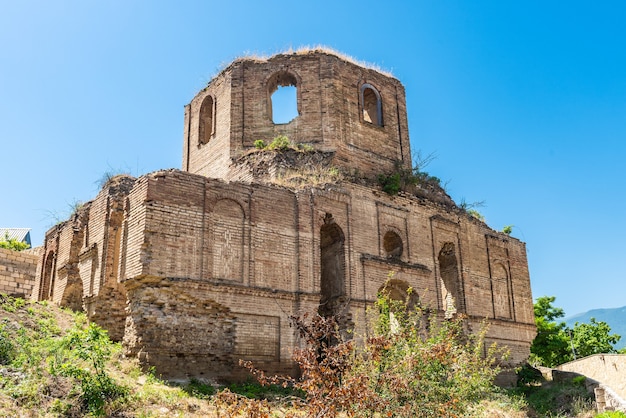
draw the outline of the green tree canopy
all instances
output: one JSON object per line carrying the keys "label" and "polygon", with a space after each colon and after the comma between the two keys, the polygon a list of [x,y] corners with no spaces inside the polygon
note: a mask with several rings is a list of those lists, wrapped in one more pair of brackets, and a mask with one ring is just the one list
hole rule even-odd
{"label": "green tree canopy", "polygon": [[611,330],[609,325],[604,321],[597,322],[595,318],[591,318],[591,323],[576,323],[573,328],[568,328],[564,322],[555,322],[564,316],[564,310],[554,306],[555,296],[542,296],[537,299],[534,305],[534,312],[537,334],[531,346],[530,362],[536,365],[552,367],[580,358],[599,353],[615,353],[614,344],[619,341],[620,336],[616,334],[610,334]]}

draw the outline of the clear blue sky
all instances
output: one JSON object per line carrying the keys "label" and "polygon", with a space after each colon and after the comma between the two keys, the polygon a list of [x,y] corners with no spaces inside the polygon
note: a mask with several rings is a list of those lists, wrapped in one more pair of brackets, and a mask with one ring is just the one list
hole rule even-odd
{"label": "clear blue sky", "polygon": [[494,230],[513,223],[513,235],[526,242],[534,297],[553,294],[569,316],[593,308],[626,306],[626,273],[620,266],[626,258],[626,191],[624,165],[626,147],[626,2],[468,1],[317,1],[313,2],[263,1],[150,1],[22,0],[3,2],[0,18],[0,227],[30,227],[36,246],[57,217],[65,218],[73,201],[91,200],[98,192],[96,183],[106,171],[126,171],[137,176],[160,168],[181,167],[183,108],[224,64],[245,53],[271,54],[292,47],[325,45],[390,71],[406,86],[412,149],[439,156],[426,170],[448,182],[448,191],[456,201],[486,201],[480,210]]}

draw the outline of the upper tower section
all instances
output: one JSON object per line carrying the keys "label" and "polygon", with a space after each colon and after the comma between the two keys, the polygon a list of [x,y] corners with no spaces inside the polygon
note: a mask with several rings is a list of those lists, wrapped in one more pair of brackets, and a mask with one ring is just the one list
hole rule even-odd
{"label": "upper tower section", "polygon": [[[334,152],[332,165],[368,176],[393,171],[398,163],[407,168],[411,168],[411,159],[404,87],[397,79],[373,69],[355,63],[332,52],[316,49],[272,56],[268,59],[246,58],[237,59],[213,79],[185,108],[185,122],[183,156],[183,170],[211,177],[228,179],[231,161],[254,147],[254,141],[261,139],[269,144],[276,136],[285,135],[294,143],[308,144],[317,150]],[[279,87],[295,86],[297,116],[287,123],[274,123],[273,95]]]}

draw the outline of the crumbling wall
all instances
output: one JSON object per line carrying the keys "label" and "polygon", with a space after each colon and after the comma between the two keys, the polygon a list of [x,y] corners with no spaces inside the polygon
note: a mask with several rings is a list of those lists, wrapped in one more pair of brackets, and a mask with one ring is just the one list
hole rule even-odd
{"label": "crumbling wall", "polygon": [[[340,316],[342,329],[356,327],[354,335],[365,335],[367,309],[388,280],[392,278],[392,294],[399,298],[411,291],[412,302],[433,310],[442,318],[461,314],[468,317],[468,329],[477,331],[485,318],[491,323],[486,339],[510,348],[512,365],[526,360],[535,331],[525,243],[494,230],[457,207],[436,182],[419,184],[392,197],[377,186],[376,176],[411,169],[404,89],[398,80],[325,51],[318,50],[259,59],[235,60],[186,106],[182,170],[162,170],[134,179],[124,175],[109,181],[91,204],[76,216],[47,233],[36,297],[64,304],[77,299],[78,291],[67,291],[80,282],[81,298],[90,318],[109,330],[114,339],[123,339],[127,351],[168,378],[206,377],[219,379],[244,377],[236,361],[244,358],[271,372],[296,373],[292,351],[302,343],[291,326],[289,316],[315,313]],[[287,123],[273,123],[271,95],[277,87],[296,86],[298,117]],[[323,169],[339,168],[348,180],[280,182],[281,178],[317,164]],[[308,143],[315,151],[271,153],[253,151],[255,139],[270,142],[276,135],[287,135],[293,143]]]}
{"label": "crumbling wall", "polygon": [[[254,147],[254,141],[260,139],[269,144],[276,136],[285,135],[294,143],[306,143],[321,151],[334,153],[333,164],[350,172],[372,177],[384,172],[390,172],[399,167],[410,168],[411,160],[404,88],[397,79],[372,69],[357,65],[338,55],[321,50],[312,50],[293,54],[280,54],[267,59],[243,58],[235,61],[214,79],[189,103],[185,113],[185,136],[183,170],[211,177],[228,178],[229,163]],[[297,117],[287,123],[273,123],[272,95],[279,86],[294,86],[297,91]],[[213,102],[214,112],[210,119],[214,125],[214,135],[203,142],[205,105]],[[374,92],[380,118],[373,122],[365,116],[368,103],[363,91]]]}
{"label": "crumbling wall", "polygon": [[124,286],[120,284],[120,273],[124,250],[124,221],[127,202],[127,197],[136,181],[133,177],[126,175],[120,175],[109,179],[89,208],[89,214],[81,235],[81,247],[79,265],[82,286],[85,295],[83,303],[89,318],[107,330],[111,338],[115,341],[121,341],[124,335],[126,312],[126,296]]}
{"label": "crumbling wall", "polygon": [[[236,360],[246,357],[271,370],[293,370],[292,351],[300,343],[289,326],[289,316],[315,312],[344,315],[346,322],[364,331],[366,310],[389,277],[413,289],[416,302],[445,314],[450,302],[446,292],[453,294],[454,313],[468,315],[471,328],[477,331],[485,317],[492,323],[486,338],[510,348],[512,364],[525,361],[534,333],[529,290],[516,295],[518,287],[529,286],[527,271],[516,258],[525,252],[522,242],[493,230],[462,212],[409,196],[390,196],[370,187],[346,183],[339,187],[293,189],[261,184],[228,183],[170,169],[139,178],[127,201],[124,235],[130,237],[124,245],[127,256],[120,269],[126,273],[120,277],[128,293],[131,322],[126,323],[125,341],[130,353],[139,354],[165,376],[181,376],[192,373],[203,353],[195,345],[185,346],[188,336],[204,332],[199,319],[205,315],[225,327],[222,339],[232,345],[231,349],[207,342],[205,354],[215,362],[223,362],[234,377]],[[145,312],[156,317],[172,317],[172,344],[161,339],[160,334],[141,322]],[[201,301],[224,308],[224,317],[193,308]],[[194,367],[182,367],[188,357]]]}

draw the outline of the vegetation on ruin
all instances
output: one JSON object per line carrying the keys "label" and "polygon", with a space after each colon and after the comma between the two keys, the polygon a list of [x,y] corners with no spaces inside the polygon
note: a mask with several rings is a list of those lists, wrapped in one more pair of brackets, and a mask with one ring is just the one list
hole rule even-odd
{"label": "vegetation on ruin", "polygon": [[556,298],[552,296],[543,296],[536,299],[534,306],[534,314],[537,327],[537,335],[531,346],[531,356],[529,361],[533,364],[552,367],[580,358],[595,354],[606,353],[616,353],[614,346],[621,338],[618,334],[612,334],[609,325],[605,322],[591,319],[590,323],[576,323],[573,328],[569,328],[564,322],[556,322],[565,315],[563,309],[553,305]]}
{"label": "vegetation on ruin", "polygon": [[265,151],[281,151],[292,150],[300,152],[310,152],[314,150],[314,148],[308,144],[298,143],[292,143],[288,136],[280,135],[272,139],[272,141],[267,144],[265,140],[260,139],[253,142],[255,149]]}
{"label": "vegetation on ruin", "polygon": [[30,248],[30,245],[26,243],[13,238],[9,238],[8,233],[6,233],[4,238],[0,238],[0,248],[7,249],[15,251],[22,251]]}
{"label": "vegetation on ruin", "polygon": [[495,361],[501,354],[496,346],[484,347],[484,330],[476,334],[465,333],[463,318],[443,322],[430,310],[410,309],[402,302],[393,300],[382,293],[371,311],[373,315],[373,324],[362,346],[357,346],[354,339],[344,340],[333,317],[327,318],[316,315],[309,321],[305,318],[292,318],[295,327],[306,344],[305,348],[294,351],[294,358],[300,367],[302,375],[299,380],[285,376],[267,376],[247,363],[262,384],[271,383],[291,386],[305,393],[305,399],[297,403],[298,408],[306,411],[306,416],[334,417],[339,416],[367,417],[372,416],[425,417],[461,416],[494,391],[493,380],[499,371]]}
{"label": "vegetation on ruin", "polygon": [[395,170],[391,173],[379,174],[377,178],[379,184],[385,193],[392,195],[396,195],[401,191],[410,193],[414,192],[416,187],[438,188],[443,189],[439,178],[432,176],[423,170],[427,164],[436,157],[432,154],[423,158],[419,153],[413,157],[414,163],[413,167],[409,169],[403,167],[397,162]]}
{"label": "vegetation on ruin", "polygon": [[102,174],[100,178],[95,181],[95,183],[99,190],[103,188],[110,182],[115,179],[120,177],[131,176],[128,170],[110,168]]}
{"label": "vegetation on ruin", "polygon": [[482,334],[469,338],[463,334],[463,320],[437,322],[428,311],[409,310],[395,302],[382,297],[374,308],[372,330],[361,349],[357,349],[352,340],[343,341],[333,320],[318,317],[294,319],[294,324],[307,344],[294,355],[302,370],[302,379],[260,376],[261,383],[252,381],[219,387],[196,379],[184,384],[167,383],[157,378],[153,372],[143,373],[136,360],[124,358],[120,345],[109,340],[105,331],[86,320],[85,316],[48,305],[0,295],[0,416],[80,417],[87,416],[149,417],[164,416],[207,417],[277,417],[348,416],[481,417],[504,416],[518,418],[533,416],[560,417],[593,417],[590,398],[583,392],[580,381],[558,383],[531,381],[507,392],[490,384],[496,371],[488,366],[496,359],[493,347],[484,358]]}
{"label": "vegetation on ruin", "polygon": [[207,85],[210,85],[211,81],[220,73],[239,60],[265,61],[277,55],[306,55],[314,53],[322,53],[336,56],[342,60],[346,61],[361,67],[371,69],[389,77],[394,77],[391,71],[383,68],[379,65],[360,60],[343,52],[341,52],[331,47],[324,45],[315,45],[313,46],[301,46],[297,48],[290,48],[269,54],[263,53],[248,53],[240,57],[235,58],[232,62],[225,62],[221,63],[211,76]]}

